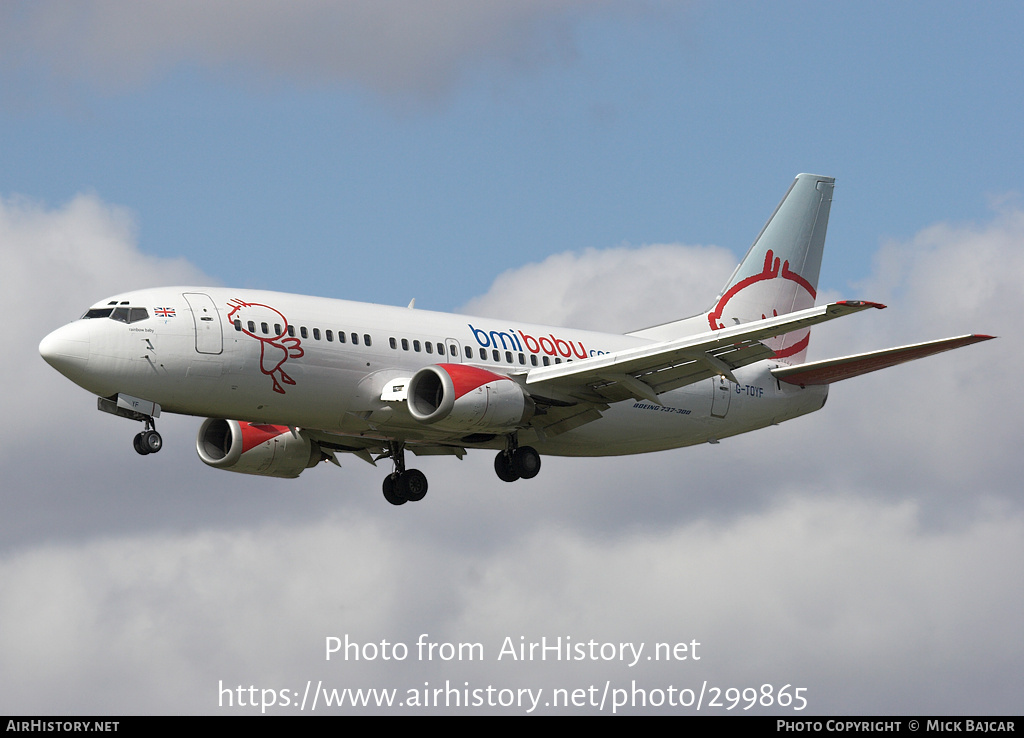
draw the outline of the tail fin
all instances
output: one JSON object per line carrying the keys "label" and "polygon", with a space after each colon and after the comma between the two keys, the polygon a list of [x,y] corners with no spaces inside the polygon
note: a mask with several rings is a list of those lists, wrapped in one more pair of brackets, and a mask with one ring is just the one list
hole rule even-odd
{"label": "tail fin", "polygon": [[[808,308],[814,305],[835,178],[800,173],[730,279],[708,314],[709,326],[714,329]],[[785,335],[766,342],[776,353],[776,357],[795,364],[804,360],[809,339],[809,329]]]}
{"label": "tail fin", "polygon": [[[808,308],[814,306],[834,182],[834,178],[808,174],[799,174],[712,306],[705,315],[636,332],[632,334],[664,340],[674,333],[721,328]],[[809,337],[809,328],[764,341],[776,353],[776,357],[788,363],[799,363],[805,358]]]}

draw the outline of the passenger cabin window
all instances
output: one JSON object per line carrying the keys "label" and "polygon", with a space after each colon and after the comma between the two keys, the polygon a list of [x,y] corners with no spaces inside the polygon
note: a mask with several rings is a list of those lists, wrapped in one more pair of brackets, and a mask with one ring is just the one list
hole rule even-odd
{"label": "passenger cabin window", "polygon": [[445,355],[445,348],[444,344],[438,343],[437,346],[437,353],[440,355]]}
{"label": "passenger cabin window", "polygon": [[368,334],[364,334],[363,337],[364,341],[364,345],[368,347],[372,345],[371,338],[372,337]]}
{"label": "passenger cabin window", "polygon": [[393,349],[397,349],[397,342],[395,338],[390,336],[389,341],[390,347]]}
{"label": "passenger cabin window", "polygon": [[254,321],[248,321],[247,325],[249,333],[255,333],[255,325]]}
{"label": "passenger cabin window", "polygon": [[314,340],[320,340],[320,332],[319,328],[313,328],[312,331]]}
{"label": "passenger cabin window", "polygon": [[409,343],[408,339],[404,338],[401,341],[402,348],[405,352],[409,350]]}
{"label": "passenger cabin window", "polygon": [[359,344],[359,339],[358,334],[354,333],[351,333],[351,342],[354,346]]}
{"label": "passenger cabin window", "polygon": [[473,352],[472,347],[467,346],[465,349],[465,354],[466,358],[471,359],[473,358]]}
{"label": "passenger cabin window", "polygon": [[413,343],[413,348],[414,352],[420,352],[421,350],[421,344],[419,340],[414,340]]}
{"label": "passenger cabin window", "polygon": [[325,331],[325,337],[328,342],[333,342],[333,331],[329,329],[328,329],[326,330]]}
{"label": "passenger cabin window", "polygon": [[235,319],[233,322],[236,331],[241,332],[242,330],[242,324],[240,319]]}
{"label": "passenger cabin window", "polygon": [[338,334],[338,342],[341,343],[346,343],[346,335],[343,331],[339,331]]}
{"label": "passenger cabin window", "polygon": [[426,353],[431,354],[433,353],[433,349],[432,342],[428,341],[426,342],[425,343],[425,349]]}
{"label": "passenger cabin window", "polygon": [[308,332],[307,327],[304,326],[300,327],[300,332],[301,338],[305,339],[308,338]]}
{"label": "passenger cabin window", "polygon": [[268,323],[264,322],[261,323],[261,328],[262,332],[265,336],[269,334],[269,327]]}

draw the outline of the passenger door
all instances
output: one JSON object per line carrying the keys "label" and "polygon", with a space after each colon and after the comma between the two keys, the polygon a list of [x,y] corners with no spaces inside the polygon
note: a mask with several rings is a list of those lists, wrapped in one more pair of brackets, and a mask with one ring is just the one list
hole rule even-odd
{"label": "passenger door", "polygon": [[223,328],[220,322],[218,309],[210,296],[204,293],[182,293],[190,307],[194,321],[196,337],[195,345],[197,353],[208,354],[221,354],[223,350]]}

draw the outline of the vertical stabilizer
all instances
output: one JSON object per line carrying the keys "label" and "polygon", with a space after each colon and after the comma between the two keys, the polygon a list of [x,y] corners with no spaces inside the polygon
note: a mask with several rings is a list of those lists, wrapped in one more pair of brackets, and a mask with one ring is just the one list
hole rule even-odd
{"label": "vertical stabilizer", "polygon": [[[656,340],[666,340],[722,328],[797,311],[814,306],[834,182],[834,178],[808,174],[799,174],[721,292],[707,312],[685,319],[634,331],[628,334]],[[798,363],[804,360],[809,338],[809,328],[764,341],[776,354],[777,358],[787,363]]]}
{"label": "vertical stabilizer", "polygon": [[[807,308],[814,306],[834,182],[834,178],[800,173],[730,279],[707,315],[709,327],[717,329]],[[809,330],[802,330],[764,342],[776,352],[776,357],[793,364],[804,360],[809,338]]]}

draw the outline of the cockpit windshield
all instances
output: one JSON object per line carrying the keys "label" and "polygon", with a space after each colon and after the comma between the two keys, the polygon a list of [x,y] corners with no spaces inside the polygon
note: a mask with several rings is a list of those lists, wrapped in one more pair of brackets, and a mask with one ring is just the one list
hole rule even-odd
{"label": "cockpit windshield", "polygon": [[145,320],[149,317],[148,312],[145,308],[127,307],[119,307],[114,309],[110,317],[113,320],[126,323],[133,323]]}
{"label": "cockpit windshield", "polygon": [[107,307],[89,309],[82,317],[82,319],[109,318],[116,321],[128,324],[142,321],[148,319],[149,316],[147,308],[130,307],[126,304],[118,305],[115,303],[109,303]]}

